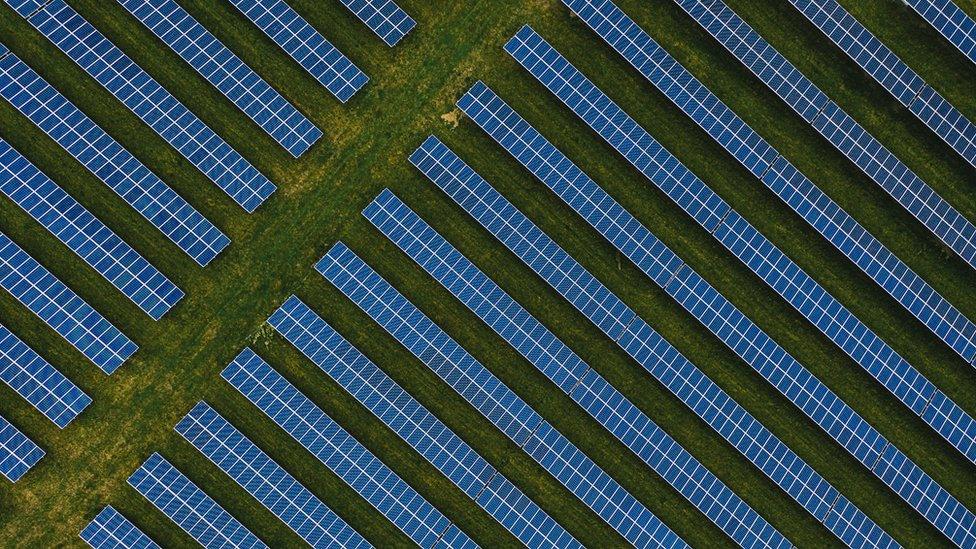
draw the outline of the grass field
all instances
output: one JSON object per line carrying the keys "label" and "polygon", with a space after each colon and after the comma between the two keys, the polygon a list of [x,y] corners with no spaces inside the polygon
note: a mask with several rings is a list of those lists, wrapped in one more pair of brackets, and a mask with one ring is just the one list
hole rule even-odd
{"label": "grass field", "polygon": [[[361,67],[372,79],[347,105],[341,105],[224,0],[180,0],[182,5],[321,127],[327,137],[296,161],[112,0],[69,0],[78,10],[279,186],[276,195],[249,216],[6,5],[0,5],[0,40],[230,235],[233,245],[202,270],[7,103],[0,104],[0,134],[134,246],[189,295],[161,321],[153,322],[9,200],[0,200],[0,228],[141,345],[140,352],[112,377],[106,377],[5,292],[0,297],[0,319],[92,396],[95,403],[61,432],[4,385],[0,387],[0,412],[49,452],[46,458],[16,485],[0,481],[0,547],[47,547],[78,544],[77,532],[109,502],[164,546],[190,546],[191,540],[124,483],[128,476],[152,451],[159,451],[271,546],[296,546],[302,541],[174,432],[173,425],[200,399],[205,399],[377,546],[408,546],[409,540],[221,379],[218,372],[246,345],[250,345],[482,546],[511,546],[517,541],[263,322],[291,293],[298,295],[589,547],[619,546],[622,539],[313,270],[312,264],[340,238],[692,545],[730,547],[731,541],[362,218],[358,212],[388,186],[799,547],[838,545],[837,540],[410,166],[407,157],[430,133],[436,134],[828,480],[906,547],[939,547],[949,543],[650,281],[469,121],[454,122],[454,101],[476,80],[482,78],[711,283],[968,507],[976,510],[976,469],[882,388],[609,148],[501,50],[502,45],[523,23],[530,23],[715,190],[961,406],[976,415],[976,373],[803,222],[556,0],[398,0],[420,24],[400,45],[390,50],[335,0],[290,0],[291,4]],[[976,318],[976,275],[731,57],[670,0],[618,0],[623,9],[797,166],[970,318]],[[976,172],[896,102],[784,1],[727,0],[734,9],[967,217],[976,221]],[[976,119],[976,68],[897,0],[844,0],[843,4],[971,119]],[[974,16],[976,2],[956,0]]]}

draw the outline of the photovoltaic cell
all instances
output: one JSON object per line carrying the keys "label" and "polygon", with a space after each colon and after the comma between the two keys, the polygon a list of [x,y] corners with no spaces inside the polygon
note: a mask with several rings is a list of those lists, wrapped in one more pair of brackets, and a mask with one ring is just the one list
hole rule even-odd
{"label": "photovoltaic cell", "polygon": [[392,0],[341,0],[343,4],[361,20],[389,46],[394,46],[416,25],[415,21],[407,14]]}
{"label": "photovoltaic cell", "polygon": [[32,12],[20,5],[22,0],[5,0],[12,6],[38,30],[127,107],[248,212],[252,212],[275,190],[275,186],[261,173],[87,21],[62,0],[55,0]]}
{"label": "photovoltaic cell", "polygon": [[[505,46],[512,56],[640,171],[710,232],[715,232],[730,210],[729,206],[666,150],[643,128],[529,27],[525,26]],[[976,326],[895,256],[784,158],[780,155],[758,174],[762,182],[942,340],[969,362],[976,356]],[[695,93],[712,99],[707,101],[708,110],[675,99],[678,105],[694,113],[692,117],[708,131],[715,131],[717,114],[710,114],[712,108],[735,116],[706,89],[698,87]],[[707,216],[697,204],[711,202],[720,204],[721,217]],[[723,129],[718,141],[723,144],[729,139],[742,141],[743,137],[729,138]]]}
{"label": "photovoltaic cell", "polygon": [[944,37],[972,61],[976,64],[976,22],[971,18],[951,0],[906,0],[906,4],[910,6]]}
{"label": "photovoltaic cell", "polygon": [[[385,191],[365,209],[364,214],[373,224],[584,409],[738,543],[743,546],[789,546],[789,542],[693,457],[536,319],[410,209],[389,190]],[[651,533],[651,540],[639,528],[625,534],[634,546],[648,545],[650,540],[659,545],[674,544],[675,534],[667,529]],[[613,525],[613,516],[604,518]]]}
{"label": "photovoltaic cell", "polygon": [[60,428],[64,428],[91,403],[92,399],[4,326],[0,323],[0,379],[15,391]]}
{"label": "photovoltaic cell", "polygon": [[[452,431],[296,297],[292,296],[270,317],[269,322],[278,332],[354,397],[462,491],[527,547],[576,548],[582,547],[573,537]],[[443,535],[444,544],[451,546],[462,534],[456,526]]]}
{"label": "photovoltaic cell", "polygon": [[[803,507],[844,541],[857,540],[886,547],[894,542],[864,514],[856,509],[848,523],[837,511],[848,504],[841,494],[669,343],[459,158],[436,138],[430,137],[411,157],[411,162],[449,196],[603,331],[636,361]],[[606,309],[623,311],[624,328],[621,332],[600,324]]]}
{"label": "photovoltaic cell", "polygon": [[160,318],[185,295],[181,290],[116,234],[6,142],[0,138],[0,190],[46,228],[94,269],[156,321]]}
{"label": "photovoltaic cell", "polygon": [[137,346],[120,331],[5,235],[0,232],[0,285],[107,374],[111,374],[137,350]]}
{"label": "photovoltaic cell", "polygon": [[0,54],[0,94],[22,113],[151,223],[200,265],[206,265],[229,244],[230,240],[209,221],[36,73],[12,53]]}
{"label": "photovoltaic cell", "polygon": [[[773,341],[688,266],[684,264],[643,225],[480,81],[459,102],[460,108],[643,271],[659,280],[658,272],[670,272],[670,279],[659,285],[860,462],[877,474],[877,464],[891,443]],[[764,278],[774,277],[770,285],[780,290],[787,299],[801,298],[796,307],[799,312],[816,312],[810,319],[815,323],[845,310],[835,303],[818,310],[811,307],[814,302],[802,294],[817,286],[736,213],[732,211],[716,233],[719,240]],[[946,523],[951,533],[972,514],[897,449],[894,453],[917,483],[932,486],[933,499],[920,495],[909,485],[899,484],[890,487],[934,524]],[[915,370],[874,372],[879,366],[866,367],[883,383],[925,418],[937,389]],[[952,414],[928,422],[962,450],[973,452],[972,419],[956,405]],[[828,336],[856,337],[862,330],[849,319],[838,325],[819,326]],[[851,354],[856,359],[878,346],[873,344]],[[946,426],[950,417],[961,420]]]}
{"label": "photovoltaic cell", "polygon": [[178,4],[173,0],[118,0],[124,7],[230,100],[294,157],[298,157],[310,148],[323,134],[316,126]]}
{"label": "photovoltaic cell", "polygon": [[283,0],[228,0],[236,7],[251,21],[337,98],[344,103],[368,82],[368,77]]}
{"label": "photovoltaic cell", "polygon": [[128,483],[159,510],[207,549],[233,547],[242,549],[267,548],[265,544],[158,453],[154,453],[128,478]]}
{"label": "photovoltaic cell", "polygon": [[[226,380],[403,532],[421,548],[437,547],[446,532],[457,529],[452,522],[303,394],[250,349],[246,348],[220,375]],[[454,532],[452,547],[478,547],[462,531]]]}
{"label": "photovoltaic cell", "polygon": [[[782,99],[797,112],[843,154],[950,248],[971,265],[976,267],[976,227],[932,189],[841,108],[832,101],[771,45],[720,0],[676,0],[680,6]],[[634,25],[628,35],[647,36]]]}
{"label": "photovoltaic cell", "polygon": [[951,147],[972,165],[976,167],[976,126],[922,79],[835,0],[790,0],[791,4],[816,26],[855,62]]}
{"label": "photovoltaic cell", "polygon": [[127,519],[111,506],[107,506],[80,532],[80,537],[90,546],[94,549],[159,549],[159,546]]}
{"label": "photovoltaic cell", "polygon": [[0,416],[0,473],[12,482],[17,482],[31,468],[42,459],[45,454],[36,444],[7,421],[4,417]]}
{"label": "photovoltaic cell", "polygon": [[176,426],[175,430],[210,460],[313,547],[318,548],[336,547],[353,548],[365,548],[372,547],[367,541],[299,482],[205,402],[200,401]]}

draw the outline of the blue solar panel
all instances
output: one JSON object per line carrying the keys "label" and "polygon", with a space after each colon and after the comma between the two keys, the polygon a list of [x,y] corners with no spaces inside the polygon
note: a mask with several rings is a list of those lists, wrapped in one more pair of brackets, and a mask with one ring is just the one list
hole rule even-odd
{"label": "blue solar panel", "polygon": [[128,483],[145,498],[203,546],[209,549],[214,548],[236,547],[241,549],[266,548],[265,544],[158,453],[154,453],[128,478]]}
{"label": "blue solar panel", "polygon": [[0,139],[0,191],[22,208],[144,311],[157,321],[185,294],[128,244],[2,139]]}
{"label": "blue solar panel", "polygon": [[4,326],[0,323],[0,379],[15,391],[60,428],[64,428],[91,403],[92,399]]}
{"label": "blue solar panel", "polygon": [[[448,531],[457,529],[452,522],[303,394],[250,349],[246,348],[220,375],[225,379],[402,531],[421,548],[435,547]],[[456,532],[452,546],[473,548],[478,546],[462,532]]]}
{"label": "blue solar panel", "polygon": [[0,473],[12,482],[16,482],[44,457],[45,452],[4,418],[0,415]]}
{"label": "blue solar panel", "polygon": [[[296,297],[292,297],[270,317],[269,323],[290,342],[354,397],[491,516],[528,547],[578,548],[582,546],[556,522],[452,431]],[[461,532],[455,527],[444,535],[445,544],[450,546]]]}
{"label": "blue solar panel", "polygon": [[343,4],[361,20],[389,46],[394,46],[416,25],[415,21],[407,14],[392,0],[341,0]]}
{"label": "blue solar panel", "polygon": [[261,30],[336,97],[344,103],[368,82],[368,77],[283,0],[228,0]]}
{"label": "blue solar panel", "polygon": [[[839,522],[834,511],[845,498],[814,470],[681,354],[482,178],[436,138],[430,137],[411,157],[411,161],[449,196],[610,337],[626,352],[795,500],[840,537],[856,525]],[[864,527],[859,535],[885,546],[894,542],[864,514],[857,511],[856,524]],[[627,324],[621,333],[599,323],[607,308],[626,311]],[[672,277],[687,280],[688,269],[678,269]],[[680,302],[688,290],[686,283],[675,293]]]}
{"label": "blue solar panel", "polygon": [[[784,57],[720,0],[678,0],[679,5],[758,77],[850,160],[964,260],[976,268],[976,227],[932,189],[859,124],[801,73]],[[637,35],[647,36],[634,27]]]}
{"label": "blue solar panel", "polygon": [[18,7],[20,0],[5,0],[53,43],[126,106],[248,212],[252,212],[275,190],[275,186],[261,173],[87,21],[62,0],[56,0],[33,12]]}
{"label": "blue solar panel", "polygon": [[122,5],[220,91],[294,157],[298,157],[310,148],[323,134],[317,127],[179,5],[174,0],[118,0]]}
{"label": "blue solar panel", "polygon": [[90,546],[94,549],[159,549],[159,546],[127,519],[111,506],[107,506],[80,532],[80,537]]}
{"label": "blue solar panel", "polygon": [[[387,189],[365,209],[364,215],[390,239],[435,278],[617,438],[742,546],[789,546],[788,541],[683,448],[529,313]],[[651,533],[653,542],[662,545],[674,544],[675,534],[666,528]],[[633,545],[648,545],[648,534],[638,529],[625,535]]]}
{"label": "blue solar panel", "polygon": [[944,37],[972,61],[976,64],[976,22],[971,18],[951,0],[904,0],[910,6]]}
{"label": "blue solar panel", "polygon": [[838,3],[834,0],[790,0],[791,4],[816,26],[835,44],[900,102],[907,107],[934,132],[971,164],[976,166],[976,126],[971,122],[920,77]]}
{"label": "blue solar panel", "polygon": [[372,547],[368,542],[313,494],[211,407],[201,400],[176,426],[175,430],[222,470],[313,547],[319,548],[334,547],[363,548]]}
{"label": "blue solar panel", "polygon": [[0,232],[0,285],[52,328],[107,374],[111,374],[137,350],[137,346],[120,331],[5,235]]}
{"label": "blue solar panel", "polygon": [[201,265],[206,265],[229,244],[230,240],[209,221],[50,85],[12,53],[0,55],[0,94],[105,184]]}
{"label": "blue solar panel", "polygon": [[[644,129],[527,25],[506,46],[507,51],[651,181],[658,186],[710,232],[717,230],[731,208],[665,149]],[[933,332],[969,362],[976,356],[976,326],[895,256],[784,158],[780,155],[763,172],[760,180]],[[709,114],[713,108],[732,113],[715,99],[707,102],[711,109],[695,108],[692,117],[708,131],[716,130],[718,114]],[[719,217],[704,214],[699,204],[711,202],[721,205]],[[705,88],[698,88],[696,94],[714,97]],[[728,137],[719,137],[721,143]],[[745,128],[736,126],[740,132]]]}

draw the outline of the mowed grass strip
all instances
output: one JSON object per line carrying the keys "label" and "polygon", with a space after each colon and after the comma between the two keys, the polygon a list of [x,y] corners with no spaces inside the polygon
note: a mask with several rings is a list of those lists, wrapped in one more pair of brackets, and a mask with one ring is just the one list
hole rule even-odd
{"label": "mowed grass strip", "polygon": [[[297,537],[171,430],[197,400],[206,399],[373,543],[399,547],[409,540],[218,377],[220,369],[248,343],[482,545],[512,545],[514,539],[308,361],[262,323],[290,293],[296,293],[586,544],[601,547],[620,538],[311,269],[312,263],[341,238],[688,541],[697,546],[730,545],[721,533],[360,217],[359,212],[384,186],[391,188],[792,540],[803,547],[833,542],[828,533],[431,185],[405,159],[429,132],[437,134],[681,350],[903,544],[934,546],[945,540],[691,318],[469,122],[452,125],[453,103],[476,78],[483,78],[739,307],[971,508],[976,506],[976,472],[633,170],[510,60],[500,47],[522,23],[531,23],[700,176],[963,407],[976,413],[976,383],[971,370],[741,168],[555,0],[462,2],[400,2],[420,24],[401,45],[389,50],[336,1],[295,0],[291,4],[371,76],[371,82],[344,107],[227,3],[181,0],[182,5],[321,127],[327,136],[296,161],[114,2],[74,0],[70,3],[279,186],[278,193],[250,217],[8,7],[0,5],[0,29],[8,46],[233,238],[233,245],[206,270],[198,267],[6,103],[0,105],[0,133],[189,293],[163,321],[155,324],[8,201],[0,201],[0,227],[140,344],[140,354],[108,379],[6,294],[0,297],[3,321],[86,390],[96,403],[63,433],[0,386],[0,411],[49,451],[40,466],[17,485],[0,486],[0,544],[43,547],[76,542],[79,529],[105,504],[110,502],[164,545],[186,544],[190,539],[124,484],[126,477],[153,451],[158,450],[267,542],[277,546],[299,542]],[[973,274],[745,70],[671,2],[631,0],[620,6],[817,183],[970,317],[976,317]],[[770,8],[736,0],[731,6],[972,220],[973,172],[784,2]],[[936,34],[909,33],[924,55],[898,53],[967,114],[972,115],[974,72],[952,56]],[[874,31],[900,26],[882,0],[872,0],[858,17]]]}

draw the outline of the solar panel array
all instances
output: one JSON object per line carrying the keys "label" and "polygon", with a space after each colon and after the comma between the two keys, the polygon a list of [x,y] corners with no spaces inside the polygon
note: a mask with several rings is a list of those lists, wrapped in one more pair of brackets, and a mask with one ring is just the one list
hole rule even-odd
{"label": "solar panel array", "polygon": [[275,186],[261,173],[87,21],[62,0],[55,0],[32,12],[19,0],[5,0],[10,4],[38,30],[194,165],[244,209],[251,213],[274,192]]}
{"label": "solar panel array", "polygon": [[368,77],[283,0],[228,0],[260,29],[337,98],[344,103],[368,82]]}
{"label": "solar panel array", "polygon": [[[340,335],[297,297],[292,296],[270,317],[269,322],[276,330],[446,477],[466,495],[527,547],[578,548],[583,546],[506,478],[435,416]],[[450,545],[460,532],[456,527],[443,536],[445,544]]]}
{"label": "solar panel array", "polygon": [[462,532],[446,517],[351,435],[248,347],[222,372],[221,376],[233,386],[403,532],[420,547],[428,548],[436,546],[450,533],[450,547],[478,547],[475,543]]}
{"label": "solar panel array", "polygon": [[92,402],[91,398],[4,326],[0,323],[0,379],[60,428],[64,428],[73,420]]}
{"label": "solar panel array", "polygon": [[0,416],[0,473],[11,482],[16,482],[43,458],[45,454],[43,450],[2,416]]}
{"label": "solar panel array", "polygon": [[309,149],[324,134],[316,126],[178,4],[173,0],[118,0],[124,7],[237,106],[277,142],[296,158]]}
{"label": "solar panel array", "polygon": [[182,291],[135,250],[5,141],[0,138],[0,191],[22,208],[151,317],[157,321],[185,295]]}
{"label": "solar panel array", "polygon": [[[755,133],[743,134],[741,125],[726,131],[726,124],[710,110],[721,108],[724,116],[736,117],[702,86],[694,91],[703,97],[711,97],[706,108],[680,100],[675,101],[708,131],[719,131],[719,142],[754,173],[777,195],[941,339],[969,362],[976,356],[976,326],[896,257],[785,159],[770,148],[754,149],[755,141],[742,141]],[[507,51],[651,181],[657,185],[709,232],[716,232],[725,220],[726,227],[731,224],[726,216],[736,216],[728,205],[692,173],[683,166],[642,127],[584,76],[530,27],[525,26],[506,45]],[[681,83],[695,82],[689,74]],[[689,94],[681,93],[687,101]]]}
{"label": "solar panel array", "polygon": [[372,547],[368,542],[313,494],[211,407],[201,400],[176,426],[176,431],[294,531],[312,547],[332,547],[363,548]]}
{"label": "solar panel array", "polygon": [[[637,266],[734,351],[861,463],[880,477],[882,456],[898,462],[904,478],[917,479],[912,483],[897,482],[889,487],[934,524],[945,524],[945,529],[964,543],[975,542],[960,525],[976,519],[972,514],[821,382],[775,343],[661,242],[637,220],[487,87],[479,83],[458,102],[464,111]],[[962,431],[955,441],[962,450],[973,451],[973,433]],[[963,425],[972,425],[971,418],[955,405],[955,412],[962,415]],[[945,416],[932,423],[938,429],[943,421],[953,421],[956,416]],[[920,411],[924,411],[930,399],[916,401]],[[894,373],[875,374],[884,382]],[[927,486],[927,493],[919,494],[915,486]],[[793,277],[797,286],[806,286],[805,281]],[[732,226],[741,228],[746,222],[740,220]],[[920,375],[913,370],[909,380]],[[895,380],[893,388],[904,382]]]}
{"label": "solar panel array", "polygon": [[791,4],[816,26],[836,45],[892,95],[965,159],[976,167],[976,126],[930,86],[839,4],[833,0],[790,0]]}
{"label": "solar panel array", "polygon": [[0,285],[52,328],[107,374],[111,374],[137,350],[137,346],[120,331],[5,235],[0,232]]}
{"label": "solar panel array", "polygon": [[90,546],[94,549],[159,549],[159,546],[127,519],[111,506],[107,506],[80,532],[80,537]]}
{"label": "solar panel array", "polygon": [[[851,161],[964,260],[976,268],[976,227],[940,196],[798,70],[771,45],[760,36],[720,0],[677,0],[678,4],[771,89]],[[647,35],[633,25],[627,35],[630,40]],[[663,51],[656,45],[642,47],[650,55]],[[620,11],[608,9],[606,15]],[[746,127],[742,133],[753,133]]]}
{"label": "solar panel array", "polygon": [[209,549],[220,547],[234,547],[242,549],[267,548],[265,544],[158,453],[154,453],[127,479],[130,485],[158,509],[203,546]]}
{"label": "solar panel array", "polygon": [[[389,190],[385,191],[364,210],[364,215],[381,231],[578,404],[741,546],[790,546],[787,540],[674,440],[536,319],[410,209]],[[673,545],[678,537],[667,529],[652,533],[652,541],[659,545]],[[627,538],[633,545],[648,545],[647,535],[636,530]]]}
{"label": "solar panel array", "polygon": [[413,164],[609,337],[788,494],[842,540],[860,540],[887,546],[895,543],[880,528],[687,359],[605,286],[595,278],[440,141],[431,136],[411,157]]}
{"label": "solar panel array", "polygon": [[[336,244],[315,267],[320,273],[355,303],[533,459],[627,540],[640,546],[653,546],[660,542],[668,546],[685,546],[684,542],[651,512],[532,408],[341,242]],[[767,530],[766,535],[776,536]]]}
{"label": "solar panel array", "polygon": [[976,22],[971,18],[951,0],[905,0],[905,3],[911,7],[945,38],[976,64]]}
{"label": "solar panel array", "polygon": [[229,239],[208,220],[147,168],[75,106],[12,53],[0,54],[0,94],[100,180],[102,181],[200,265],[206,265],[230,243]]}
{"label": "solar panel array", "polygon": [[415,27],[416,22],[392,0],[341,0],[343,4],[361,20],[389,46],[394,46],[411,30]]}

